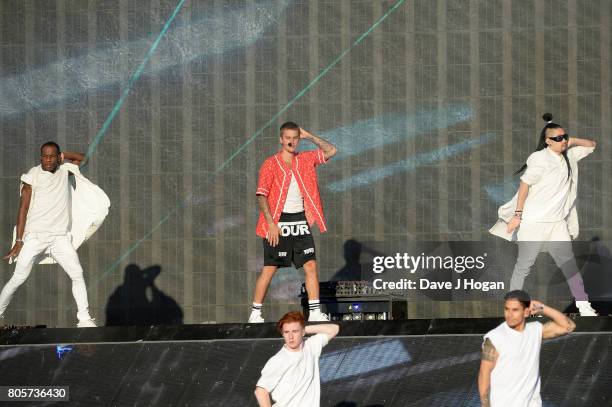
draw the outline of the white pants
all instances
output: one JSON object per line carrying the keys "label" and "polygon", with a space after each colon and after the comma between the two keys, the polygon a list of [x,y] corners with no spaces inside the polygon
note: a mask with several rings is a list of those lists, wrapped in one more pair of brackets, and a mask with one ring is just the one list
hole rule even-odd
{"label": "white pants", "polygon": [[521,223],[517,232],[518,248],[518,255],[510,283],[510,290],[522,289],[525,280],[537,258],[538,254],[543,251],[547,251],[564,274],[572,294],[577,301],[588,301],[588,296],[584,289],[584,284],[576,263],[571,243],[571,239],[566,221],[548,223],[530,222]]}
{"label": "white pants", "polygon": [[14,273],[10,280],[5,285],[0,294],[0,315],[2,315],[9,304],[14,294],[21,284],[25,282],[38,258],[43,252],[49,249],[52,256],[55,260],[64,270],[68,274],[72,281],[72,293],[75,299],[78,311],[76,316],[80,320],[85,320],[90,319],[87,294],[82,268],[75,249],[72,245],[68,235],[50,236],[42,241],[31,235],[29,235],[25,238],[23,247],[19,254]]}

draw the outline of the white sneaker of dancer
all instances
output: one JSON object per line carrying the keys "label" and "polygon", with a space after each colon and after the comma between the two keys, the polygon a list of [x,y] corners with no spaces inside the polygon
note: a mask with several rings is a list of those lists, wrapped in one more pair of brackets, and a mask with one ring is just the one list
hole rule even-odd
{"label": "white sneaker of dancer", "polygon": [[89,319],[81,320],[77,323],[77,327],[79,328],[90,327],[97,327],[94,317]]}
{"label": "white sneaker of dancer", "polygon": [[248,323],[264,323],[265,321],[261,314],[261,311],[259,310],[252,310],[248,320]]}
{"label": "white sneaker of dancer", "polygon": [[590,302],[588,301],[576,301],[576,305],[579,311],[580,316],[598,316],[597,312],[592,308]]}
{"label": "white sneaker of dancer", "polygon": [[308,321],[311,322],[320,322],[329,321],[329,317],[324,313],[317,309],[310,312],[309,315]]}

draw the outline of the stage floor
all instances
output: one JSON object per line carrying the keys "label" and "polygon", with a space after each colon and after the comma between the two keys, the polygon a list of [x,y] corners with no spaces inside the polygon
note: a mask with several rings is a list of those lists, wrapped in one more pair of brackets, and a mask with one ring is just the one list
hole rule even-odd
{"label": "stage floor", "polygon": [[[275,322],[259,324],[237,323],[164,326],[120,326],[89,328],[60,328],[4,327],[0,328],[0,345],[54,344],[63,343],[141,342],[174,341],[199,341],[247,339],[280,338],[275,327]],[[482,318],[478,319],[462,318],[452,318],[450,319],[426,319],[375,321],[347,321],[337,322],[341,327],[339,337],[403,336],[420,335],[462,335],[466,334],[483,335],[504,320],[500,318]],[[612,332],[612,317],[575,317],[576,333],[593,333]],[[546,320],[534,318],[530,320]]]}

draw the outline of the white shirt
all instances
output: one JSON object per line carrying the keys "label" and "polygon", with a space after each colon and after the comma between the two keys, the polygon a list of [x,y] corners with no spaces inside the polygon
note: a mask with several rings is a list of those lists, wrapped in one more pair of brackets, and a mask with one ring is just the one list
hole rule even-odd
{"label": "white shirt", "polygon": [[[99,187],[92,183],[80,173],[79,167],[71,163],[63,163],[59,170],[66,171],[74,175],[74,185],[68,185],[71,206],[67,212],[70,219],[68,232],[73,246],[76,250],[97,231],[108,214],[110,203],[108,196]],[[38,165],[21,177],[21,181],[30,185],[38,184],[40,175],[46,176]],[[32,216],[32,210],[38,198],[37,188],[33,186],[33,192],[27,217],[25,222],[36,223],[37,216]],[[45,240],[53,234],[57,234],[58,228],[54,228],[52,232],[34,232],[37,238]],[[37,264],[52,264],[56,262],[47,250],[44,257],[40,259]],[[15,244],[16,234],[16,226],[13,231],[13,245]],[[18,259],[9,259],[9,264]]]}
{"label": "white shirt", "polygon": [[262,370],[260,378],[256,386],[261,387],[269,392],[275,407],[318,407],[320,403],[320,386],[319,359],[323,347],[328,343],[329,339],[326,334],[317,334],[305,340],[303,347],[300,351],[295,352],[287,350],[285,346],[267,362]]}
{"label": "white shirt", "polygon": [[[557,222],[566,218],[571,207],[568,203],[570,199],[570,189],[572,180],[568,173],[567,163],[562,155],[553,153],[548,147],[531,154],[527,160],[527,168],[521,177],[522,181],[530,186],[524,205],[522,218],[523,222]],[[576,149],[569,149],[567,155],[571,166],[573,155],[569,152]],[[572,169],[577,168],[574,164]]]}
{"label": "white shirt", "polygon": [[285,213],[299,213],[304,211],[303,198],[297,182],[294,175],[292,170],[291,175],[291,179],[285,203],[282,212]]}
{"label": "white shirt", "polygon": [[[531,186],[522,212],[523,222],[549,222],[566,221],[572,239],[578,238],[579,230],[576,205],[578,178],[578,161],[594,152],[594,147],[575,146],[568,149],[567,154],[571,169],[571,178],[567,192],[567,167],[562,156],[558,156],[546,148],[531,154],[527,161],[528,168],[520,179]],[[516,229],[512,234],[506,231],[507,224],[514,215],[518,199],[518,191],[511,200],[499,208],[498,213],[499,220],[488,232],[508,240],[517,240]]]}
{"label": "white shirt", "polygon": [[542,340],[542,324],[538,322],[527,323],[524,330],[520,332],[508,326],[505,321],[497,327],[487,333],[483,338],[490,340],[499,354],[491,376],[490,397],[491,407],[540,407],[542,403],[540,393],[540,377],[539,370],[540,352]]}
{"label": "white shirt", "polygon": [[58,235],[64,235],[68,232],[70,225],[70,213],[71,201],[69,181],[69,172],[63,165],[58,167],[54,173],[42,170],[41,166],[34,167],[20,178],[23,183],[31,185],[32,189],[32,195],[26,219],[25,232],[24,236],[30,233],[45,235],[49,236]]}

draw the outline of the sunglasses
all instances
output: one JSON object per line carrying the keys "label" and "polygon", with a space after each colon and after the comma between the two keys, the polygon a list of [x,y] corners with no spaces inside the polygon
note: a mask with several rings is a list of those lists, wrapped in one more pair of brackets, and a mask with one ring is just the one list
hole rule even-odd
{"label": "sunglasses", "polygon": [[553,137],[549,137],[548,139],[556,142],[560,142],[564,140],[568,141],[569,140],[569,136],[568,134],[565,134],[561,135]]}

